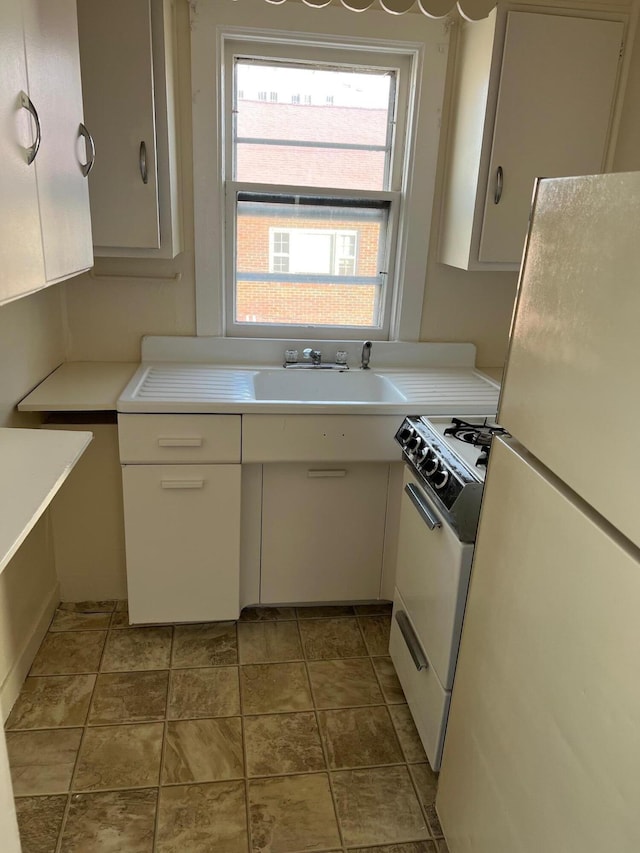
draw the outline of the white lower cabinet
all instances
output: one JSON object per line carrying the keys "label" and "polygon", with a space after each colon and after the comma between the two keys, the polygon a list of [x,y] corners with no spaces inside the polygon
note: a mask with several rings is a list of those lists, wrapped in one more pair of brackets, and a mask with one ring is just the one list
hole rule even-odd
{"label": "white lower cabinet", "polygon": [[174,465],[123,465],[123,478],[128,592],[130,620],[132,624],[163,622],[191,622],[236,619],[239,615],[240,506],[241,490],[241,464]]}
{"label": "white lower cabinet", "polygon": [[289,602],[334,602],[379,598],[383,556],[389,465],[378,463],[325,463],[265,463],[263,470],[262,552],[261,559],[261,603],[270,604]]}

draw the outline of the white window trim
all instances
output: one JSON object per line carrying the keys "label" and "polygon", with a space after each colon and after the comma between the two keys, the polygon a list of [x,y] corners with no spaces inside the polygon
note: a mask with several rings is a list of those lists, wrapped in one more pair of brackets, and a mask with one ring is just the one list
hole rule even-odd
{"label": "white window trim", "polygon": [[[404,163],[404,184],[407,188],[399,235],[397,281],[402,283],[395,289],[389,340],[419,340],[427,261],[428,236],[430,231],[448,47],[448,33],[445,24],[412,14],[391,18],[385,12],[369,11],[357,16],[342,8],[327,8],[320,11],[301,5],[267,5],[261,0],[243,0],[242,7],[231,0],[200,0],[191,6],[192,24],[192,54],[196,327],[198,335],[221,335],[225,334],[224,253],[222,243],[225,203],[221,178],[225,152],[216,104],[224,94],[224,43],[229,38],[261,40],[268,29],[270,38],[286,42],[313,35],[317,44],[334,47],[347,44],[356,49],[373,48],[393,53],[405,53],[411,57],[415,90],[419,99],[419,107],[408,127],[413,153]],[[326,330],[330,337],[336,337],[336,326]],[[242,26],[245,20],[251,20],[252,28]],[[283,326],[283,338],[292,334]],[[320,337],[314,326],[313,336]],[[416,42],[417,32],[423,41]]]}

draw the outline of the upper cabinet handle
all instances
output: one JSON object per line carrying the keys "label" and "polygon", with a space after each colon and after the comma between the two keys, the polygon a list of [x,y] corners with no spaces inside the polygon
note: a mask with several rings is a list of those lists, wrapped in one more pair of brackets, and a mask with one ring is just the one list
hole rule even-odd
{"label": "upper cabinet handle", "polygon": [[144,140],[140,141],[139,156],[139,165],[141,177],[144,184],[148,184],[148,178],[147,155],[146,144]]}
{"label": "upper cabinet handle", "polygon": [[85,140],[88,156],[86,164],[81,163],[80,168],[83,176],[87,177],[93,167],[95,160],[95,145],[91,134],[87,128],[83,123],[79,123],[79,135],[82,136]]}
{"label": "upper cabinet handle", "polygon": [[494,196],[494,204],[498,205],[502,197],[503,187],[503,170],[501,166],[497,166],[496,177]]}
{"label": "upper cabinet handle", "polygon": [[26,149],[27,157],[27,164],[30,165],[36,158],[41,142],[41,127],[39,117],[36,109],[29,97],[24,91],[20,91],[20,106],[28,111],[34,119],[36,130],[36,137],[34,143]]}

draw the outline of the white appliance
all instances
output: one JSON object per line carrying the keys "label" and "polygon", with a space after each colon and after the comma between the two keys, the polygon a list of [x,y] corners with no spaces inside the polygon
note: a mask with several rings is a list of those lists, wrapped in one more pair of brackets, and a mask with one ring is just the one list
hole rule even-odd
{"label": "white appliance", "polygon": [[439,769],[461,631],[487,458],[492,437],[500,428],[481,418],[464,419],[407,417],[395,435],[402,448],[405,465],[393,614],[389,650],[432,769]]}
{"label": "white appliance", "polygon": [[640,173],[542,180],[537,186],[520,281],[498,421],[515,437],[493,441],[449,718],[436,805],[451,853],[602,853],[637,853],[640,847],[640,453]]}

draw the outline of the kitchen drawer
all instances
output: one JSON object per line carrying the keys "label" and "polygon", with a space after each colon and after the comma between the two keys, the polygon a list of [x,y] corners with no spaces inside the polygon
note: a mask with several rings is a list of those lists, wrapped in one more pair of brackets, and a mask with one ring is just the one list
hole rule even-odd
{"label": "kitchen drawer", "polygon": [[243,462],[317,462],[354,461],[400,461],[402,451],[393,438],[402,421],[402,416],[322,415],[244,415],[243,420]]}
{"label": "kitchen drawer", "polygon": [[444,690],[432,666],[422,670],[417,670],[396,619],[396,613],[401,610],[407,611],[396,589],[390,637],[389,651],[430,764],[433,770],[439,770],[450,701],[450,692]]}
{"label": "kitchen drawer", "polygon": [[184,415],[118,414],[120,462],[141,464],[150,463],[239,463],[241,458],[241,417],[237,415]]}

